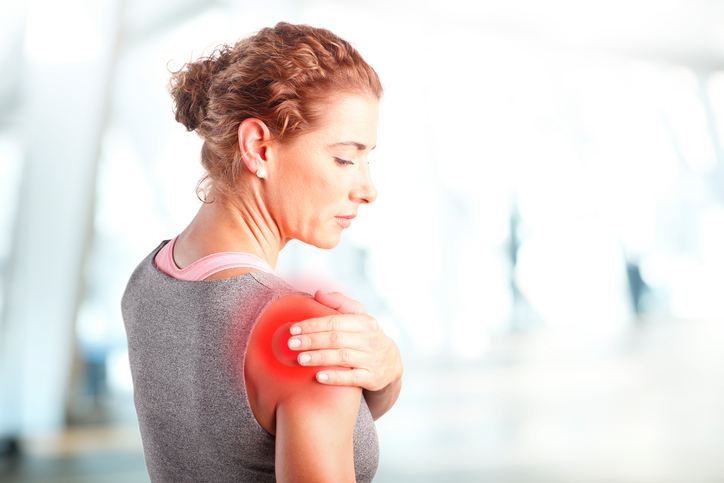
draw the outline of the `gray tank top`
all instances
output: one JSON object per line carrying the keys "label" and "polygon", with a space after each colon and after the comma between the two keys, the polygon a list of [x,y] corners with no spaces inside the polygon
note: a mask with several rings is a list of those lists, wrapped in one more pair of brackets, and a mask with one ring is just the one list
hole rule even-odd
{"label": "gray tank top", "polygon": [[[275,438],[259,425],[251,410],[243,377],[243,362],[254,325],[267,307],[278,298],[299,292],[274,274],[257,272],[229,278],[189,282],[171,278],[156,269],[153,260],[165,241],[142,261],[131,276],[122,300],[122,311],[127,334],[135,404],[140,427],[147,469],[152,482],[235,482],[275,482]],[[371,482],[378,466],[379,448],[374,422],[363,396],[353,434],[355,474],[358,482]]]}

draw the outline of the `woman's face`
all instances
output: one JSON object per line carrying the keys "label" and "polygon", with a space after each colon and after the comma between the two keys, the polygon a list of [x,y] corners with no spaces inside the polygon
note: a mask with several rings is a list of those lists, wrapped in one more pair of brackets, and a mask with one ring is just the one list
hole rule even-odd
{"label": "woman's face", "polygon": [[293,238],[321,248],[332,248],[339,243],[342,230],[350,225],[352,218],[357,214],[359,205],[375,201],[377,194],[371,180],[367,157],[376,144],[378,115],[378,101],[369,98],[352,96],[338,99],[327,106],[319,128],[281,144],[274,145],[276,155],[268,167],[267,190],[269,194],[267,201],[270,213],[279,229],[284,242]]}

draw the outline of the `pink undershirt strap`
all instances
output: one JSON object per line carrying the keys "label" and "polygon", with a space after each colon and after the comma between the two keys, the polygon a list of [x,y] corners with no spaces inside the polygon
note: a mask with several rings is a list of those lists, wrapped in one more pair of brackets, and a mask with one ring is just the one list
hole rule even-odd
{"label": "pink undershirt strap", "polygon": [[201,281],[218,272],[233,268],[250,268],[269,273],[275,274],[274,269],[261,259],[251,254],[240,252],[221,252],[212,254],[202,258],[183,269],[178,268],[173,259],[173,248],[176,238],[174,238],[159,251],[154,260],[157,268],[163,273],[173,278],[188,281]]}

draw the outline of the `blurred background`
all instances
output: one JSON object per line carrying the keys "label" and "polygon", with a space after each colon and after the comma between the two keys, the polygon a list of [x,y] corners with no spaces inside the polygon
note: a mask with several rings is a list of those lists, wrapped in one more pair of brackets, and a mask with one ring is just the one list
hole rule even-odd
{"label": "blurred background", "polygon": [[0,480],[7,482],[147,482],[133,404],[120,299],[131,271],[154,247],[181,232],[196,212],[200,140],[174,121],[166,86],[170,71],[222,42],[229,42],[281,20],[324,27],[353,42],[379,73],[387,90],[381,106],[378,146],[370,158],[379,199],[365,208],[334,251],[323,251],[293,242],[281,253],[278,271],[306,287],[336,289],[362,302],[400,346],[405,363],[404,391],[394,409],[377,422],[382,450],[378,482],[724,482],[724,85],[724,3],[713,0],[479,0],[416,1],[372,0],[1,0],[0,13]]}

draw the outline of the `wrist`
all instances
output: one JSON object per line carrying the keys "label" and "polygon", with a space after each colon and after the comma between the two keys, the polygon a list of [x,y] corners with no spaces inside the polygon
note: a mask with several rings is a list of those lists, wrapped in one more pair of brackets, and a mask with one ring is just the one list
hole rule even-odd
{"label": "wrist", "polygon": [[390,393],[398,391],[401,386],[401,376],[400,376],[382,388],[377,390],[364,389],[365,396],[380,397],[386,396],[389,392]]}

